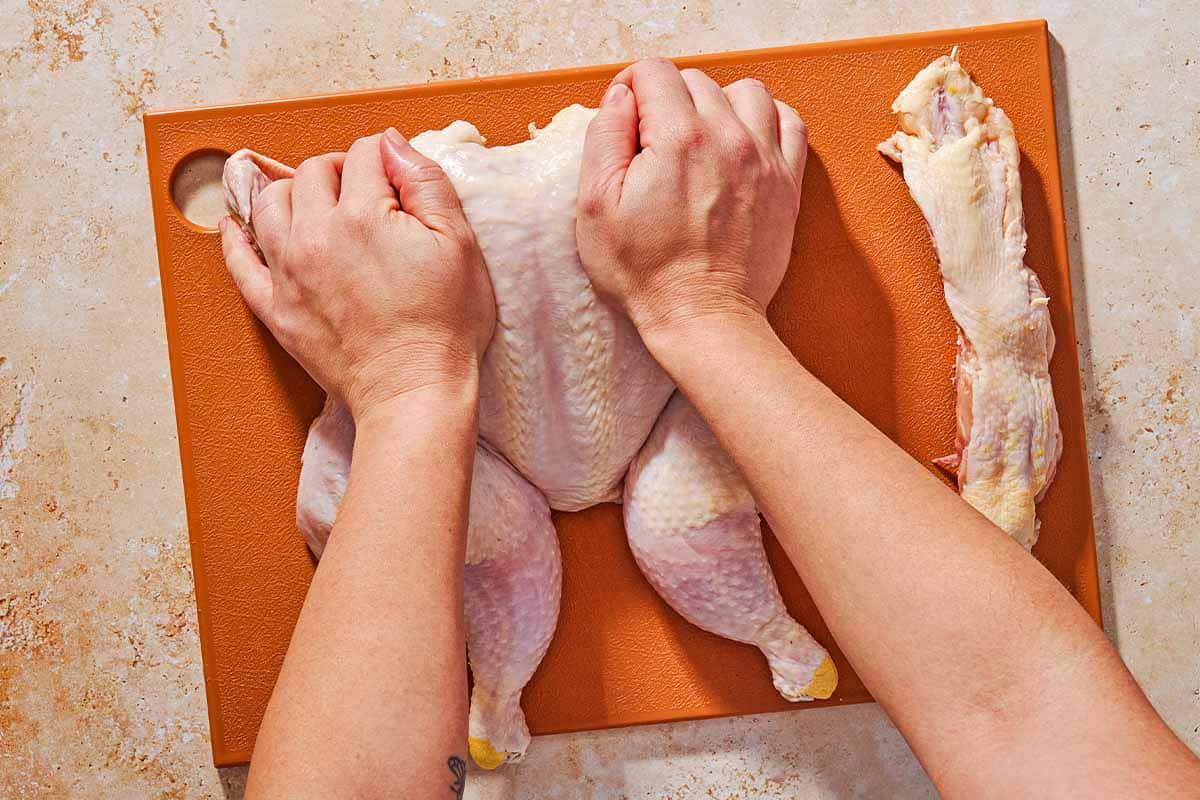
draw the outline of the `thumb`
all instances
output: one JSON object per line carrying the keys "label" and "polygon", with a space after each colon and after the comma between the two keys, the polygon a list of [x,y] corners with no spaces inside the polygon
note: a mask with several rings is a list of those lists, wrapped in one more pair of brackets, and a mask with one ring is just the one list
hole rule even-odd
{"label": "thumb", "polygon": [[226,216],[219,223],[223,253],[228,270],[247,305],[257,318],[269,326],[269,316],[273,291],[271,272],[251,243],[246,233],[234,218]]}
{"label": "thumb", "polygon": [[580,200],[590,205],[616,201],[619,197],[626,173],[638,150],[638,114],[636,100],[632,91],[625,84],[617,83],[610,86],[603,98],[598,112],[589,125],[584,144],[580,182]]}
{"label": "thumb", "polygon": [[385,172],[398,197],[402,210],[414,217],[428,228],[444,234],[461,229],[466,223],[459,198],[451,182],[438,164],[415,150],[407,140],[394,128],[389,128],[380,139],[380,149]]}

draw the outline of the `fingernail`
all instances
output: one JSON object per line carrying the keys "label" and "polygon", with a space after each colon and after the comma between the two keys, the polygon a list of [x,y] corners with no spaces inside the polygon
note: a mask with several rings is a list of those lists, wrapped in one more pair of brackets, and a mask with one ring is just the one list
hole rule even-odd
{"label": "fingernail", "polygon": [[604,95],[601,101],[601,107],[607,106],[623,99],[629,91],[627,86],[621,83],[617,83],[610,86]]}
{"label": "fingernail", "polygon": [[393,149],[398,150],[406,143],[405,140],[397,130],[393,127],[389,127],[384,133],[384,138]]}

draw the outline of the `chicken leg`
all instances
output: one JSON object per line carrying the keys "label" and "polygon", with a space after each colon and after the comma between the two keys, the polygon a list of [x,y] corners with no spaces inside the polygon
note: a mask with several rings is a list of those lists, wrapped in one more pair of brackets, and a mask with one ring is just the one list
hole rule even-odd
{"label": "chicken leg", "polygon": [[561,554],[546,498],[502,459],[481,446],[477,449],[471,494],[464,601],[467,629],[467,649],[474,683],[471,697],[469,723],[469,750],[474,761],[485,770],[522,759],[531,739],[520,704],[521,693],[545,654],[557,624],[561,591]]}
{"label": "chicken leg", "polygon": [[[480,446],[476,452],[471,490],[466,564],[464,574],[464,603],[468,656],[473,678],[469,723],[469,751],[477,764],[488,769],[522,758],[531,738],[520,705],[521,692],[544,656],[556,626],[561,588],[561,557],[546,498],[497,456]],[[297,501],[297,525],[319,559],[331,532],[349,473],[355,426],[344,406],[330,400],[311,427],[304,451]]]}
{"label": "chicken leg", "polygon": [[763,549],[758,511],[742,476],[688,400],[676,392],[632,465],[625,484],[624,509],[627,538],[639,567],[660,596],[688,621],[717,635],[757,646],[768,659],[776,689],[790,702],[830,697],[837,683],[837,671],[828,654],[786,610]]}

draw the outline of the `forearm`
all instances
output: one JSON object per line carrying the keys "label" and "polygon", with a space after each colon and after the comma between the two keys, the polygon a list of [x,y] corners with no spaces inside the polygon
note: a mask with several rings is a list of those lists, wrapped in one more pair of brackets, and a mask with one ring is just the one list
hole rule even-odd
{"label": "forearm", "polygon": [[462,610],[462,579],[471,472],[475,446],[477,383],[437,386],[407,394],[359,419],[350,478],[338,518],[311,586],[257,741],[247,797],[452,797],[449,757],[465,758],[466,680]]}
{"label": "forearm", "polygon": [[970,790],[1002,780],[1033,780],[1045,791],[1053,775],[1038,770],[1038,754],[1060,750],[1064,738],[1105,743],[1096,750],[1110,756],[1108,769],[1123,769],[1110,757],[1145,739],[1143,728],[1162,727],[1102,634],[1054,578],[1022,550],[802,368],[760,317],[729,316],[663,330],[646,338],[650,348],[705,419],[747,477],[759,505],[857,672],[902,730],[943,790]]}

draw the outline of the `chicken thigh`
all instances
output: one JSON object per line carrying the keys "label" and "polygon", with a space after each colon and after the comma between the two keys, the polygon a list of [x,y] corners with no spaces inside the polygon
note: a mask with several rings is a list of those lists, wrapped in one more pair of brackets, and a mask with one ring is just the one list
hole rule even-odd
{"label": "chicken thigh", "polygon": [[938,255],[947,303],[958,328],[956,369],[957,405],[956,453],[938,461],[956,470],[961,495],[972,505],[1029,550],[1039,535],[1034,506],[1052,481],[1063,445],[1048,368],[1055,343],[1046,296],[1035,273],[1024,265],[1026,234],[1023,219],[1018,147],[1011,122],[960,66],[956,50],[925,67],[900,94],[892,106],[901,130],[880,145],[881,152],[902,164],[905,182],[927,221]]}
{"label": "chicken thigh", "polygon": [[[595,110],[570,105],[526,142],[488,149],[476,127],[461,121],[413,138],[413,147],[439,164],[453,183],[484,255],[497,303],[497,328],[481,365],[479,443],[472,489],[466,579],[468,653],[474,680],[470,720],[471,754],[486,769],[522,758],[529,739],[518,697],[546,650],[557,615],[560,581],[558,548],[548,509],[571,511],[621,499],[625,480],[627,531],[639,564],[656,590],[685,618],[714,633],[758,646],[768,657],[777,687],[791,701],[831,696],[837,678],[827,654],[785,610],[762,548],[757,511],[739,473],[683,398],[670,401],[675,386],[649,354],[629,320],[598,299],[580,263],[575,240],[575,210],[584,135]],[[318,557],[335,518],[350,467],[354,424],[344,409],[331,400],[312,425],[304,455],[297,501],[298,523]],[[238,151],[225,165],[226,198],[247,227],[257,192],[291,170],[250,151]]]}

